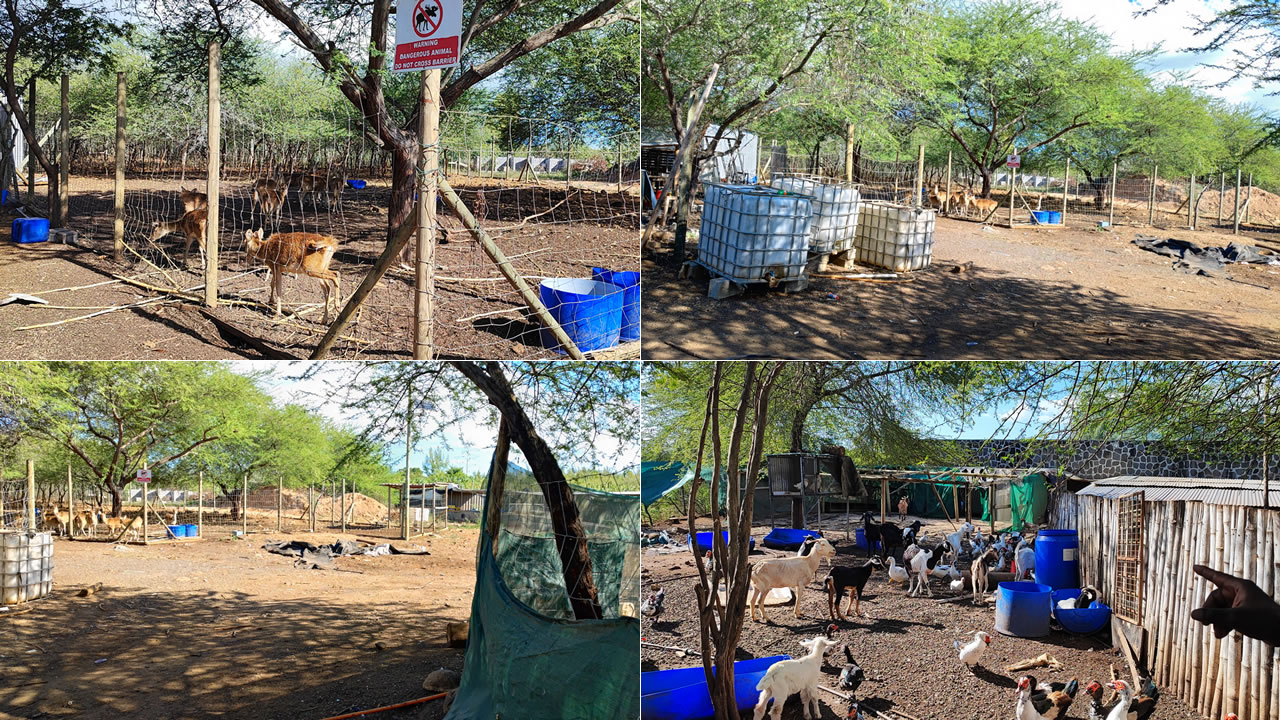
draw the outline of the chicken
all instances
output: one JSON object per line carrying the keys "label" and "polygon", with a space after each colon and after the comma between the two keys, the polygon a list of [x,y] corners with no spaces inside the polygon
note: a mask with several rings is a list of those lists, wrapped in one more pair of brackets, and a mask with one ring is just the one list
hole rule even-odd
{"label": "chicken", "polygon": [[1088,720],[1105,720],[1106,716],[1106,711],[1102,699],[1103,687],[1098,681],[1093,681],[1085,688],[1085,692],[1090,698],[1090,703],[1088,715]]}
{"label": "chicken", "polygon": [[897,565],[894,558],[890,555],[889,560],[888,569],[889,581],[895,583],[900,583],[905,585],[908,581],[909,577],[908,571],[905,567]]}
{"label": "chicken", "polygon": [[965,581],[962,577],[961,579],[952,580],[949,585],[950,589],[954,592],[960,592],[964,590],[965,585]]}
{"label": "chicken", "polygon": [[843,648],[847,663],[842,670],[839,677],[839,687],[848,692],[851,697],[866,678],[863,670],[855,661],[847,644]]}
{"label": "chicken", "polygon": [[851,720],[863,720],[864,716],[860,713],[859,706],[857,701],[852,701],[850,704],[845,717]]}
{"label": "chicken", "polygon": [[665,595],[665,591],[660,588],[642,603],[641,610],[642,614],[649,617],[655,617],[662,612]]}
{"label": "chicken", "polygon": [[977,631],[974,635],[974,639],[967,644],[962,646],[958,641],[954,641],[954,647],[958,651],[960,660],[972,670],[974,666],[978,665],[984,651],[990,643],[992,638],[988,633],[981,631]]}
{"label": "chicken", "polygon": [[827,627],[824,632],[826,638],[830,641],[834,641],[835,634],[838,630],[838,626],[834,623],[830,623]]}
{"label": "chicken", "polygon": [[[1066,711],[1070,705],[1078,688],[1078,682],[1074,679],[1065,685],[1057,683],[1051,685],[1046,689],[1037,690],[1036,679],[1032,676],[1022,676],[1017,685],[1019,696],[1016,708],[1016,720],[1054,720],[1065,717]],[[1053,687],[1061,687],[1061,690],[1052,690]]]}

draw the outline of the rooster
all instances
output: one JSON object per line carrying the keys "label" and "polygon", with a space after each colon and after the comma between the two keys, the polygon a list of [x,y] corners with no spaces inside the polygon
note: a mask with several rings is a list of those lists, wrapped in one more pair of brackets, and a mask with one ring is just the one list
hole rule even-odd
{"label": "rooster", "polygon": [[1065,685],[1057,683],[1051,684],[1049,688],[1061,686],[1062,690],[1036,690],[1036,680],[1031,676],[1024,676],[1018,680],[1018,701],[1016,707],[1016,720],[1056,720],[1065,716],[1066,711],[1072,702],[1074,695],[1078,688],[1078,682],[1074,679]]}
{"label": "rooster", "polygon": [[642,603],[641,610],[642,614],[649,617],[655,617],[662,612],[665,595],[665,591],[660,588]]}
{"label": "rooster", "polygon": [[976,632],[972,641],[967,644],[962,646],[958,641],[954,641],[954,647],[958,651],[960,660],[972,670],[973,667],[978,665],[982,655],[986,648],[990,643],[992,638],[988,633],[981,631]]}

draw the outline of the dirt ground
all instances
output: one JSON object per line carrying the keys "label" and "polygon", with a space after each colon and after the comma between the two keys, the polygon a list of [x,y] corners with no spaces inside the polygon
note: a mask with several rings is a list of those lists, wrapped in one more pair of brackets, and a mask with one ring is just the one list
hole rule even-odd
{"label": "dirt ground", "polygon": [[[476,529],[453,529],[403,544],[426,546],[431,555],[339,558],[336,571],[295,568],[292,560],[260,549],[265,540],[290,538],[325,544],[343,536],[330,533],[252,534],[248,540],[212,540],[179,544],[116,547],[106,543],[55,541],[55,591],[24,614],[0,619],[0,718],[133,718],[145,720],[222,717],[242,719],[321,718],[423,697],[422,678],[440,666],[461,670],[464,652],[444,647],[444,623],[468,618],[474,581]],[[429,720],[440,717],[439,701],[383,714],[379,717]],[[97,582],[103,589],[83,599],[76,592]]]}
{"label": "dirt ground", "polygon": [[1275,314],[1280,288],[1280,265],[1229,267],[1233,280],[1190,275],[1171,269],[1171,259],[1138,249],[1131,240],[1141,233],[1192,240],[1203,245],[1225,246],[1231,240],[1262,240],[1280,252],[1280,236],[1252,228],[1238,237],[1227,233],[1119,226],[1112,232],[1089,229],[995,228],[960,219],[940,218],[931,267],[910,274],[911,282],[881,283],[815,278],[806,291],[791,295],[761,289],[721,301],[706,297],[707,281],[677,280],[678,265],[668,247],[645,256],[643,356],[647,359],[719,359],[752,356],[809,359],[946,358],[951,359],[1125,359],[1266,358],[1280,354],[1280,315]]}
{"label": "dirt ground", "polygon": [[[16,328],[63,320],[157,296],[153,291],[120,283],[80,288],[126,276],[152,285],[198,291],[202,285],[197,249],[184,261],[180,235],[172,234],[152,244],[148,238],[153,221],[175,219],[183,214],[176,198],[178,185],[205,185],[180,178],[131,179],[126,183],[125,262],[112,261],[113,193],[110,179],[74,176],[71,181],[71,227],[79,232],[78,245],[4,243],[0,253],[0,291],[34,294],[72,287],[46,297],[54,307],[0,306],[0,356],[19,358],[98,359],[262,357],[262,352],[204,315],[192,303],[163,302],[46,328],[20,330]],[[269,293],[267,268],[244,258],[244,232],[248,229],[319,232],[337,237],[341,243],[331,267],[341,274],[341,298],[349,297],[383,249],[390,189],[386,181],[370,181],[365,190],[346,189],[341,208],[289,195],[278,225],[254,211],[249,193],[251,179],[224,180],[220,208],[220,298],[238,302],[212,311],[219,320],[269,343],[274,350],[306,358],[323,333],[323,293],[317,280],[286,276],[284,290],[285,317],[277,320],[264,304]],[[486,192],[483,224],[534,290],[543,277],[589,277],[593,267],[639,270],[637,234],[638,197],[600,183],[585,183],[566,193],[564,184],[520,185],[495,179],[457,178],[459,195],[474,208],[481,188]],[[437,269],[434,339],[438,356],[519,359],[548,356],[518,294],[501,277],[494,265],[454,216],[445,214],[435,257]],[[407,357],[410,353],[414,293],[411,273],[394,268],[374,290],[331,354],[341,358]],[[12,221],[0,212],[0,224]]]}
{"label": "dirt ground", "polygon": [[[956,596],[941,579],[930,580],[935,598],[908,598],[902,585],[888,583],[886,572],[874,572],[865,590],[861,608],[866,617],[838,622],[837,642],[846,643],[868,677],[858,691],[858,699],[877,712],[896,710],[922,720],[986,720],[1014,715],[1017,677],[1031,673],[1041,682],[1064,682],[1075,676],[1083,687],[1090,680],[1108,681],[1112,664],[1123,678],[1128,676],[1125,661],[1104,636],[1081,637],[1055,629],[1048,638],[1034,640],[1003,636],[994,630],[994,598],[985,607],[973,605],[971,600],[941,601]],[[665,591],[665,611],[656,618],[641,618],[644,642],[696,650],[700,645],[694,595],[697,571],[687,547],[687,533],[674,532],[677,548],[673,553],[647,548],[643,557],[645,598],[661,586]],[[771,623],[745,621],[737,660],[784,654],[796,657],[806,651],[798,643],[821,633],[829,622],[826,595],[816,580],[801,591],[800,618],[795,618],[793,603],[769,607]],[[865,564],[867,553],[844,539],[846,516],[824,516],[823,532],[836,548],[835,564],[843,566]],[[958,661],[953,641],[967,642],[980,629],[994,636],[979,668],[972,673]],[[697,657],[679,657],[675,651],[641,647],[641,672],[700,665]],[[1066,669],[1052,674],[1045,669],[1006,673],[1004,665],[1047,652],[1063,662]],[[1201,717],[1171,695],[1163,695],[1153,716],[1154,720],[1191,720]],[[821,685],[835,689],[845,660],[842,649],[836,646],[828,656]],[[750,555],[752,564],[793,553],[764,549],[761,541],[770,529],[767,524],[753,529],[757,550]],[[844,718],[846,701],[820,690],[821,718]],[[1081,691],[1066,717],[1081,720],[1088,717],[1087,697]],[[786,706],[782,717],[792,720],[804,717],[797,695]],[[946,521],[924,521],[931,538],[952,530]],[[653,529],[676,529],[671,523]],[[959,563],[967,575],[968,562]]]}

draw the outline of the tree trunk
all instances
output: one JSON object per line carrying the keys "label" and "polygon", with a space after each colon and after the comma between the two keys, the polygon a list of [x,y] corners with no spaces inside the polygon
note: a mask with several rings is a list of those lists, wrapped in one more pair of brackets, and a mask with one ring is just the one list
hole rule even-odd
{"label": "tree trunk", "polygon": [[549,509],[566,588],[575,619],[601,619],[602,614],[591,568],[591,562],[582,521],[573,495],[551,448],[537,433],[531,421],[516,398],[499,362],[488,362],[483,369],[474,362],[454,361],[453,365],[485,394],[491,404],[499,410],[513,440],[521,449],[529,463]]}
{"label": "tree trunk", "polygon": [[982,180],[982,185],[980,197],[985,198],[990,198],[992,185],[991,170],[985,167],[978,167]]}
{"label": "tree trunk", "polygon": [[[417,187],[416,176],[416,166],[418,159],[418,153],[413,143],[396,146],[392,153],[392,190],[389,202],[388,241],[413,212]],[[406,265],[411,265],[415,262],[414,238],[406,243],[401,253],[401,262]]]}
{"label": "tree trunk", "polygon": [[220,483],[218,485],[224,497],[230,502],[230,519],[233,521],[240,519],[240,487],[231,488]]}
{"label": "tree trunk", "polygon": [[111,516],[117,518],[121,516],[122,510],[122,497],[121,493],[122,487],[118,487],[108,479],[103,483],[111,496]]}
{"label": "tree trunk", "polygon": [[803,434],[808,414],[812,411],[814,403],[807,401],[799,408],[798,408],[792,418],[791,427],[791,439],[790,452],[803,452]]}

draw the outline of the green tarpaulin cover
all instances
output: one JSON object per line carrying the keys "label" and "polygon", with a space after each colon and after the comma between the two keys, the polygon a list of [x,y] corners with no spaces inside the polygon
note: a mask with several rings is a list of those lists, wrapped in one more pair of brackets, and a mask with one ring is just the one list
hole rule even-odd
{"label": "green tarpaulin cover", "polygon": [[[688,483],[693,477],[693,467],[679,462],[663,461],[642,462],[641,495],[644,506],[648,507],[664,496]],[[720,507],[727,507],[728,483],[721,482],[719,495]],[[712,468],[704,467],[701,474],[704,485],[709,487],[713,475]]]}

